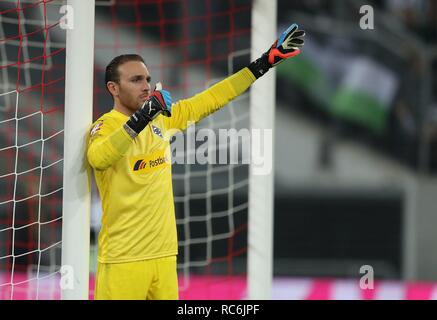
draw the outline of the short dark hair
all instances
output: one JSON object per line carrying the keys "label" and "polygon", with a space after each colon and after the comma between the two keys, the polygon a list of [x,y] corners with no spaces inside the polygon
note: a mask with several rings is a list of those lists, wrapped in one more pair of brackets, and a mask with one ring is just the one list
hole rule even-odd
{"label": "short dark hair", "polygon": [[118,67],[123,64],[132,61],[139,61],[144,63],[145,64],[144,60],[140,55],[136,54],[124,54],[116,57],[107,65],[105,73],[105,87],[109,81],[113,81],[114,82],[119,83],[120,77]]}

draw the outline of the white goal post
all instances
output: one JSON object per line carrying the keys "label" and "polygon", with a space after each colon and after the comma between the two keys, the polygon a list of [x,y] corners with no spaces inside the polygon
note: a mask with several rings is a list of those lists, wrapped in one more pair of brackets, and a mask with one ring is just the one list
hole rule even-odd
{"label": "white goal post", "polygon": [[[254,164],[252,158],[249,174],[249,203],[248,246],[248,299],[271,299],[273,271],[273,230],[274,156],[274,151],[272,147],[272,169],[269,174],[259,175],[254,174]],[[275,97],[276,85],[274,67],[269,72],[252,86],[250,97],[250,123],[251,129],[272,130],[274,140]],[[277,0],[268,1],[260,0],[255,0],[252,7],[251,52],[252,61],[265,52],[277,36]],[[253,144],[257,139],[250,139]]]}
{"label": "white goal post", "polygon": [[94,30],[94,24],[95,0],[68,0],[69,18],[73,18],[73,29],[67,29],[66,48],[66,78],[64,134],[63,201],[62,250],[61,286],[62,299],[88,299],[89,293],[89,266],[90,244],[90,217],[91,197],[90,182],[88,177],[85,153],[86,147],[85,142],[86,135],[92,122],[93,98]]}

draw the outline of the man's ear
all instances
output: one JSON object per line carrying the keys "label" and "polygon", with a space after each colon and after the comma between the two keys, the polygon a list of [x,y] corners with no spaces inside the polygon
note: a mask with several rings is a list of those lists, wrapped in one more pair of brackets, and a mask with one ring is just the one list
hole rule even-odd
{"label": "man's ear", "polygon": [[108,81],[106,85],[109,92],[114,96],[118,96],[119,92],[119,87],[117,83],[112,81]]}

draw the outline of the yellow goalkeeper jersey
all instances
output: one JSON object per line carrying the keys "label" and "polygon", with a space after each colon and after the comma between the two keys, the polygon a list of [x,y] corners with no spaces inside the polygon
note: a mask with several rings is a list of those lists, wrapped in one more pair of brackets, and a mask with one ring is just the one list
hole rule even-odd
{"label": "yellow goalkeeper jersey", "polygon": [[189,123],[197,122],[217,110],[242,93],[256,80],[249,68],[245,68],[191,98],[179,101],[172,105],[172,117],[157,116],[134,140],[123,127],[129,117],[113,109],[101,117],[93,124],[88,138],[87,159],[93,169],[96,182],[102,202],[102,225],[98,240],[99,246],[98,261],[102,263],[116,263],[158,258],[177,254],[178,250],[177,234],[172,185],[170,144],[168,138],[173,129],[185,130]]}

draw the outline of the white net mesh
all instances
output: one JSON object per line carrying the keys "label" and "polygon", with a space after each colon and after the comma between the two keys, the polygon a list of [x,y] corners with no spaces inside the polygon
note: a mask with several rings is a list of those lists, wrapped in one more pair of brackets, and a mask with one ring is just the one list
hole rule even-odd
{"label": "white net mesh", "polygon": [[65,40],[64,31],[59,28],[59,5],[49,1],[1,1],[0,6],[0,53],[1,57],[0,74],[0,132],[0,188],[2,192],[0,203],[0,295],[2,299],[36,299],[53,297],[56,292],[44,284],[54,282],[47,279],[55,279],[59,271],[61,235],[62,169],[64,73],[65,58],[64,54]]}

